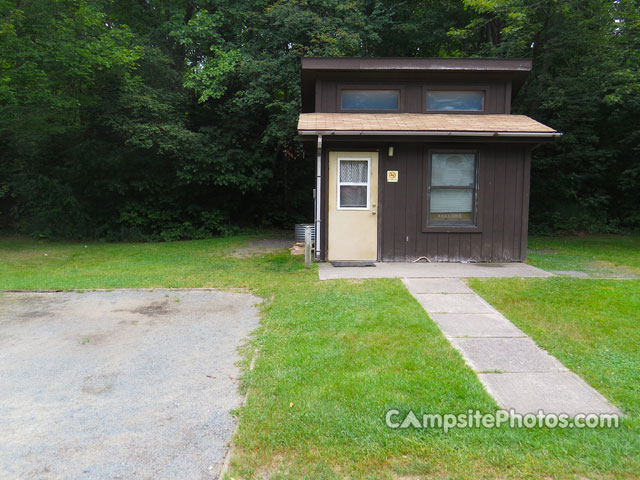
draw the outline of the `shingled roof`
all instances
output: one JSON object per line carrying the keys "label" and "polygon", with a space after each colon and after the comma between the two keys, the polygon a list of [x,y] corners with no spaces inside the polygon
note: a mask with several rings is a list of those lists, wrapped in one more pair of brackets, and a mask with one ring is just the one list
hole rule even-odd
{"label": "shingled roof", "polygon": [[298,129],[299,135],[441,135],[464,136],[506,136],[529,137],[552,137],[562,135],[555,130],[524,115],[498,114],[435,114],[383,113],[304,113],[299,116]]}

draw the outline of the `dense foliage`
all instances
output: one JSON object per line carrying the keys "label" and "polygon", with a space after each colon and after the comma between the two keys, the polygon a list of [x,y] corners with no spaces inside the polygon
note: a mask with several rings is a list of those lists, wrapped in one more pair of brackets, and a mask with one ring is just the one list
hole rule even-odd
{"label": "dense foliage", "polygon": [[299,56],[472,56],[533,57],[534,71],[517,100],[516,110],[530,115],[566,133],[559,142],[535,150],[531,218],[538,231],[636,228],[640,226],[640,8],[639,0],[352,0],[0,0],[0,227],[45,236],[145,239],[174,239],[226,234],[243,225],[284,225],[311,218],[313,162],[304,158],[294,132],[300,103]]}

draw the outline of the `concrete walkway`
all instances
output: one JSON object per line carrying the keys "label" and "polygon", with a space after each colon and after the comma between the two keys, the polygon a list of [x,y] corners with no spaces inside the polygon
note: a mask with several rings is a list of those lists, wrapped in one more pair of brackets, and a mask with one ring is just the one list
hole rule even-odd
{"label": "concrete walkway", "polygon": [[476,373],[488,391],[503,409],[513,409],[519,414],[536,413],[541,409],[545,413],[566,413],[570,415],[596,413],[623,414],[616,407],[578,376],[568,370],[562,363],[542,349],[530,338],[457,278],[404,278],[404,282],[408,289],[440,327],[453,346],[458,349],[468,364]]}
{"label": "concrete walkway", "polygon": [[374,267],[334,267],[330,262],[319,263],[319,280],[344,279],[390,278],[463,278],[467,277],[482,278],[509,277],[546,277],[553,276],[553,274],[524,263],[432,263],[386,262],[376,263]]}

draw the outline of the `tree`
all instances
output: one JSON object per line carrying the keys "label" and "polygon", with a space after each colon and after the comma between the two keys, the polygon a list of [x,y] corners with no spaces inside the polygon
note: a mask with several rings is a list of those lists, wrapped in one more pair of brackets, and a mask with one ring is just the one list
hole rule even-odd
{"label": "tree", "polygon": [[141,53],[132,43],[132,36],[126,27],[110,25],[104,14],[85,0],[62,1],[39,0],[20,2],[19,8],[16,1],[3,1],[0,7],[0,44],[3,53],[0,65],[0,163],[0,178],[3,220],[7,222],[7,213],[19,221],[25,230],[47,234],[55,230],[63,234],[85,233],[76,231],[86,224],[85,198],[77,194],[74,184],[84,182],[84,151],[91,129],[91,118],[95,110],[117,91],[129,83]]}
{"label": "tree", "polygon": [[547,123],[565,134],[553,145],[538,148],[534,153],[532,180],[531,219],[537,231],[615,230],[621,227],[638,228],[640,213],[638,181],[639,164],[640,65],[638,54],[639,3],[633,0],[611,2],[602,0],[546,0],[542,1],[514,0],[485,1],[469,0],[466,5],[477,13],[478,17],[465,28],[451,33],[467,42],[468,48],[484,55],[533,58],[533,72],[519,96],[514,109]]}
{"label": "tree", "polygon": [[550,124],[566,134],[556,143],[536,149],[533,163],[531,217],[538,231],[634,228],[640,226],[639,85],[639,0],[354,0],[21,0],[0,1],[0,226],[37,235],[118,239],[178,239],[230,233],[242,225],[285,225],[311,219],[314,162],[305,158],[296,137],[296,122],[300,107],[300,56],[474,56],[533,57],[534,70],[518,97],[515,110]]}

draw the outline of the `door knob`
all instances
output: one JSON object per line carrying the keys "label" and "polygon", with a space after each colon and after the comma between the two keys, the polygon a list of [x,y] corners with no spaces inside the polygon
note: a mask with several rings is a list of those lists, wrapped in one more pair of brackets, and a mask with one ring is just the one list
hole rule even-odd
{"label": "door knob", "polygon": [[376,211],[374,210],[372,210],[372,215],[376,215]]}

